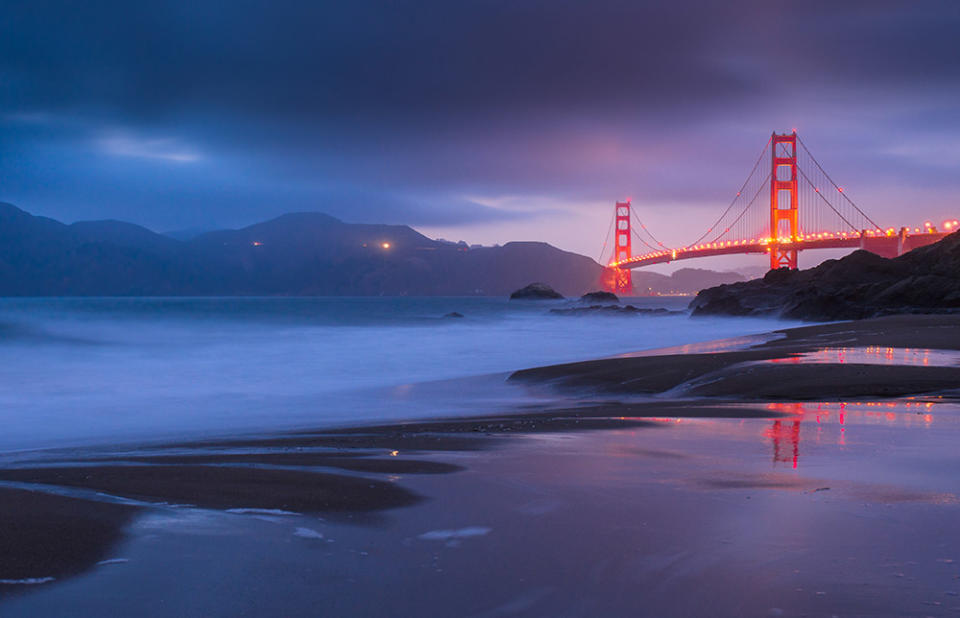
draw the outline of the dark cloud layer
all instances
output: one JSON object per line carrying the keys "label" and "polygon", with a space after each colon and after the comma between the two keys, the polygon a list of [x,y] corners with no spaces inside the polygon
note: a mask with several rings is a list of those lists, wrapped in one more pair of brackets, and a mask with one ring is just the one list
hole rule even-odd
{"label": "dark cloud layer", "polygon": [[696,217],[723,203],[745,174],[770,131],[799,127],[810,143],[884,215],[896,219],[913,184],[933,209],[949,210],[960,158],[951,147],[960,137],[958,35],[960,31],[960,4],[952,0],[809,2],[711,1],[364,1],[82,2],[7,1],[0,10],[0,127],[4,134],[0,165],[0,198],[64,220],[115,216],[166,229],[199,225],[238,225],[291,210],[318,209],[349,219],[463,227],[463,236],[494,234],[490,225],[500,221],[503,239],[527,232],[521,223],[552,215],[548,240],[583,251],[576,221],[588,209],[630,193],[644,197],[656,223],[667,226],[678,211]]}

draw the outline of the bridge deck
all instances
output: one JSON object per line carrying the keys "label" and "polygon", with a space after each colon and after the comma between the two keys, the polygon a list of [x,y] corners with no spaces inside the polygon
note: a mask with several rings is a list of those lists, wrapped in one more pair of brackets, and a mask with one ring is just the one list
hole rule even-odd
{"label": "bridge deck", "polygon": [[[811,238],[780,244],[794,247],[799,251],[820,249],[861,248],[886,257],[893,257],[916,248],[934,243],[946,236],[948,232],[931,231],[906,235],[903,239],[896,235],[866,235],[861,237],[859,234],[835,235],[831,237]],[[772,244],[767,239],[751,241],[729,241],[674,250],[663,250],[636,256],[624,261],[610,263],[610,267],[632,269],[657,264],[668,263],[673,261],[735,254],[768,253]]]}

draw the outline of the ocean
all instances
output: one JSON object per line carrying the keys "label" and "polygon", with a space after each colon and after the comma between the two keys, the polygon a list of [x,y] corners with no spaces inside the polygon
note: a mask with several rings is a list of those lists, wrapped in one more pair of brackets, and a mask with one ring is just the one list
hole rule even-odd
{"label": "ocean", "polygon": [[[373,423],[378,421],[491,413],[535,396],[504,381],[509,372],[526,367],[588,359],[766,332],[790,324],[767,319],[691,318],[687,314],[663,316],[572,316],[551,314],[549,310],[566,302],[511,302],[502,298],[44,298],[0,299],[0,450],[8,452],[48,447],[215,436],[251,432]],[[689,298],[642,298],[629,301],[639,306],[683,310]],[[458,311],[464,318],[444,317]]]}

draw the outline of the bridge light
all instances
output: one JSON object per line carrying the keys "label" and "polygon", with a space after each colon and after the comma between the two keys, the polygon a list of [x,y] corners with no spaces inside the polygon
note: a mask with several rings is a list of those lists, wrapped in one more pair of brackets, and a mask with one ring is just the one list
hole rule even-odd
{"label": "bridge light", "polygon": [[842,187],[838,187],[838,191],[842,193],[843,192],[843,188]]}

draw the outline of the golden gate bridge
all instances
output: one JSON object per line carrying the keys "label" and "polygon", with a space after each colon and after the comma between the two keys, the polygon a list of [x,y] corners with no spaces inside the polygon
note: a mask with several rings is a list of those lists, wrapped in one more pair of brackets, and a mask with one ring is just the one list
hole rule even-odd
{"label": "golden gate bridge", "polygon": [[[933,243],[960,227],[958,220],[944,221],[940,230],[928,220],[920,227],[882,227],[867,215],[827,173],[795,131],[785,134],[772,134],[745,181],[717,220],[691,244],[669,248],[654,236],[632,208],[630,200],[616,203],[613,217],[601,255],[602,261],[612,230],[615,240],[607,266],[606,287],[621,293],[632,292],[631,269],[679,260],[736,254],[768,253],[771,269],[798,267],[798,253],[803,250],[849,248],[867,250],[886,257],[895,257],[915,248]],[[634,240],[643,252],[633,254]]]}

